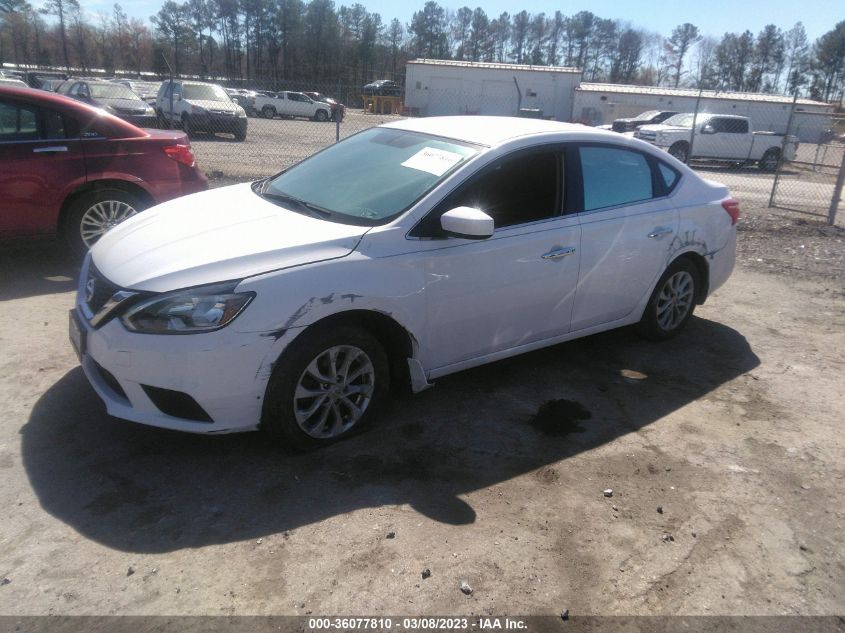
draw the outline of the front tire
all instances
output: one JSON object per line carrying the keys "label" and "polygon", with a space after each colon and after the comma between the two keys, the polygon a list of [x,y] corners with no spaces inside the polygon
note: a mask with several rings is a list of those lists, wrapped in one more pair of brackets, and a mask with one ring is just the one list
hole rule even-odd
{"label": "front tire", "polygon": [[379,342],[363,329],[347,326],[317,328],[300,335],[281,356],[268,384],[262,415],[261,429],[274,438],[298,450],[309,450],[333,443],[359,430],[372,420],[389,389],[389,364],[385,351]]}
{"label": "front tire", "polygon": [[686,142],[681,141],[673,144],[669,149],[669,154],[685,164],[688,160],[689,146]]}
{"label": "front tire", "polygon": [[70,249],[78,256],[84,255],[108,230],[144,209],[146,205],[135,195],[119,189],[103,189],[86,193],[75,200],[70,207],[65,232],[65,239]]}
{"label": "front tire", "polygon": [[267,105],[262,108],[261,112],[264,118],[271,119],[275,118],[276,114],[276,109],[271,106]]}
{"label": "front tire", "polygon": [[695,265],[688,258],[680,258],[671,264],[658,281],[646,307],[638,327],[641,334],[652,340],[664,340],[676,336],[686,325],[693,314],[701,282],[699,272]]}

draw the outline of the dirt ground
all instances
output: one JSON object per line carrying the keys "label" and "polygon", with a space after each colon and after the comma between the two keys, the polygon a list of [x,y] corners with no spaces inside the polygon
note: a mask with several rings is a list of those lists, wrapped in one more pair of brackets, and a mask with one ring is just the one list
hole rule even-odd
{"label": "dirt ground", "polygon": [[[441,379],[433,389],[416,396],[397,397],[371,431],[325,450],[305,455],[278,450],[259,434],[205,437],[164,432],[110,418],[82,374],[66,336],[76,272],[52,244],[0,250],[0,508],[0,614],[223,614],[558,614],[567,608],[571,614],[842,614],[845,606],[845,441],[843,437],[845,333],[845,232],[797,216],[746,207],[736,271],[730,281],[703,305],[681,338],[661,344],[645,342],[628,330],[602,334]],[[472,586],[471,596],[458,590],[461,580]]]}

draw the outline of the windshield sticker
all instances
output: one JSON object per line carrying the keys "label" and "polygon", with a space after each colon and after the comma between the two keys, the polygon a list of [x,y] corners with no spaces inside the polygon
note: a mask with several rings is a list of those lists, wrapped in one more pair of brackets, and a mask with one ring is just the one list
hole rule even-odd
{"label": "windshield sticker", "polygon": [[441,176],[453,166],[459,162],[462,158],[460,154],[430,147],[425,147],[400,165],[429,173],[437,176]]}

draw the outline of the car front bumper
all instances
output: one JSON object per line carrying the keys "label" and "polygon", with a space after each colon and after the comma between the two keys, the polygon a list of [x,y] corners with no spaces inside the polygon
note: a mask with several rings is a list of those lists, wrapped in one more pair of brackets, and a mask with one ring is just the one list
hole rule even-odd
{"label": "car front bumper", "polygon": [[[256,430],[260,424],[264,395],[280,345],[276,337],[253,333],[242,333],[229,328],[207,333],[187,335],[159,335],[134,333],[126,329],[118,318],[113,318],[97,329],[89,323],[90,313],[80,291],[74,309],[70,312],[69,335],[86,376],[112,416],[157,427],[193,433],[225,433]],[[89,257],[82,269],[81,279],[86,281]]]}
{"label": "car front bumper", "polygon": [[192,114],[189,116],[190,124],[194,129],[212,132],[229,133],[245,133],[248,125],[247,118],[243,117],[212,114]]}

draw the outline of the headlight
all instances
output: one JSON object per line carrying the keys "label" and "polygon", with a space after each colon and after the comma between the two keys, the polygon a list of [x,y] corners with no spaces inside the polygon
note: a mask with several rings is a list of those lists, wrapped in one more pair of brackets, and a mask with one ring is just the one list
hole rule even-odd
{"label": "headlight", "polygon": [[151,116],[155,115],[155,109],[148,105],[145,111],[145,115],[147,116]]}
{"label": "headlight", "polygon": [[244,108],[239,106],[237,110],[237,116],[243,118],[247,116],[245,111]]}
{"label": "headlight", "polygon": [[235,293],[234,289],[237,283],[201,287],[155,296],[132,307],[122,318],[123,324],[131,331],[143,333],[166,334],[187,334],[213,331],[224,327],[237,317],[254,297],[254,293]]}
{"label": "headlight", "polygon": [[113,107],[109,105],[106,105],[102,107],[105,111],[111,114],[117,114],[117,112]]}
{"label": "headlight", "polygon": [[203,108],[195,105],[191,105],[191,112],[197,114],[204,113],[207,111]]}

